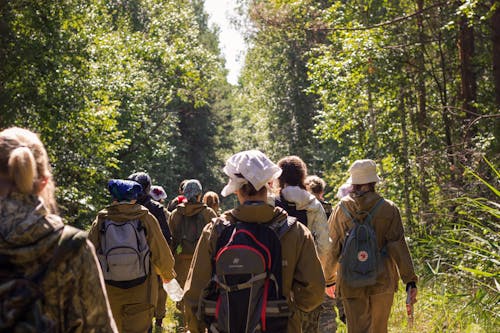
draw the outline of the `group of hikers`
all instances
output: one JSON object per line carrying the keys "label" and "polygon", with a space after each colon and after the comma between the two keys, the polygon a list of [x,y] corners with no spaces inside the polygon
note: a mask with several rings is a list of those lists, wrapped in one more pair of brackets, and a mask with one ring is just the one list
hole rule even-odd
{"label": "group of hikers", "polygon": [[223,171],[229,180],[221,192],[221,196],[237,195],[238,206],[221,213],[217,192],[204,192],[201,183],[194,178],[181,181],[178,195],[167,203],[164,188],[153,184],[147,172],[135,172],[125,179],[110,179],[107,185],[112,203],[98,213],[88,233],[64,224],[58,213],[53,179],[46,149],[36,134],[26,129],[11,127],[0,132],[0,307],[0,332],[151,332],[154,326],[161,328],[166,312],[167,293],[180,284],[181,294],[179,298],[170,295],[181,313],[178,332],[336,332],[336,314],[346,324],[349,333],[386,332],[392,304],[400,279],[406,285],[408,307],[417,301],[417,281],[398,206],[377,194],[376,186],[380,181],[374,160],[356,160],[349,169],[350,176],[337,193],[338,203],[333,206],[324,200],[325,182],[320,177],[308,174],[306,165],[298,156],[287,156],[275,163],[259,150],[241,151],[227,159]]}

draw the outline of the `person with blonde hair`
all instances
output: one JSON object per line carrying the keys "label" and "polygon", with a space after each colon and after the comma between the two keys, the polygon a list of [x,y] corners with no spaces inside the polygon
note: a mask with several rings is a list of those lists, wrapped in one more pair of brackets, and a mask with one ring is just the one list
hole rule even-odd
{"label": "person with blonde hair", "polygon": [[[0,254],[2,270],[0,277],[1,290],[5,291],[6,281],[11,272],[20,274],[11,280],[11,285],[17,282],[21,276],[24,280],[20,299],[28,303],[30,290],[25,284],[34,285],[41,291],[39,319],[36,323],[25,318],[13,323],[4,314],[13,314],[17,310],[14,302],[8,300],[14,295],[0,294],[0,307],[2,311],[0,318],[0,326],[11,332],[18,331],[19,326],[30,327],[30,331],[71,332],[118,332],[112,316],[101,272],[93,245],[83,237],[77,229],[65,225],[57,214],[57,207],[54,195],[54,186],[47,153],[44,146],[36,134],[26,129],[14,127],[0,131],[0,214],[2,218],[0,225]],[[28,314],[24,308],[20,313],[21,317]],[[17,290],[12,290],[15,297]]]}
{"label": "person with blonde hair", "polygon": [[217,193],[212,191],[207,191],[204,195],[202,199],[202,202],[214,210],[217,215],[219,215],[220,214],[219,197]]}

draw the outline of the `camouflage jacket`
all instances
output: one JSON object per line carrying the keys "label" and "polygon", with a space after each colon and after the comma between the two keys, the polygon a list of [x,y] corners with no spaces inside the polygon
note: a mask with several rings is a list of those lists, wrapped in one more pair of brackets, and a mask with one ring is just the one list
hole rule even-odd
{"label": "camouflage jacket", "polygon": [[[62,332],[117,332],[116,326],[111,313],[102,275],[96,257],[94,247],[88,240],[71,256],[59,264],[55,270],[47,272],[41,283],[44,296],[43,311],[55,324],[55,333]],[[24,271],[26,276],[30,276],[41,270],[43,266],[47,265],[53,254],[64,225],[61,219],[55,215],[48,214],[40,200],[35,196],[29,196],[13,193],[8,196],[0,199],[0,255],[8,258],[10,262]]]}

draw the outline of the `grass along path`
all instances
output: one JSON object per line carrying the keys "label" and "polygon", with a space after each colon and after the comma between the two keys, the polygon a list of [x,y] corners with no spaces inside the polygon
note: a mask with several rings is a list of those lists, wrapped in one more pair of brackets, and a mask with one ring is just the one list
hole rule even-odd
{"label": "grass along path", "polygon": [[[500,333],[500,322],[498,314],[491,316],[491,320],[488,327],[482,327],[478,322],[478,318],[475,318],[473,310],[470,305],[464,302],[462,297],[458,295],[452,295],[445,292],[437,293],[422,287],[419,291],[418,300],[414,308],[414,323],[412,328],[409,327],[406,312],[405,300],[406,294],[401,289],[395,296],[394,302],[389,323],[389,333],[396,333],[408,332],[423,333]],[[167,300],[167,315],[163,322],[163,332],[153,331],[153,333],[184,333],[184,331],[178,328],[177,319],[180,314],[171,300]],[[345,325],[338,320],[338,333],[347,333],[347,329]]]}

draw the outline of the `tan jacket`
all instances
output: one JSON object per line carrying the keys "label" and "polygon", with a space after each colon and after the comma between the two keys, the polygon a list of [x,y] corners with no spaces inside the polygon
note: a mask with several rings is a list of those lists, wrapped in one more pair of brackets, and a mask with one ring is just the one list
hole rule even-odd
{"label": "tan jacket", "polygon": [[[314,309],[321,304],[323,300],[325,283],[322,268],[315,247],[314,241],[311,233],[305,226],[296,222],[287,233],[281,238],[283,270],[282,274],[283,294],[287,299],[292,309],[298,309],[308,312]],[[214,224],[210,223],[205,228],[196,249],[186,283],[184,299],[186,307],[186,316],[189,329],[193,333],[202,332],[204,325],[196,317],[200,295],[212,277],[211,262],[216,246],[217,234],[213,229]],[[286,212],[280,208],[276,208],[270,205],[262,203],[255,205],[242,205],[223,214],[219,219],[223,219],[233,222],[237,220],[246,222],[263,223],[282,220],[287,217]],[[288,324],[288,332],[300,332],[300,322],[296,311]]]}
{"label": "tan jacket", "polygon": [[[340,275],[337,276],[337,293],[341,298],[363,297],[370,295],[397,291],[398,283],[400,276],[404,284],[411,282],[417,282],[417,277],[415,274],[412,259],[406,242],[404,236],[404,231],[399,210],[395,204],[391,201],[386,199],[384,203],[377,210],[372,221],[375,231],[379,250],[386,247],[388,255],[384,256],[384,269],[381,275],[378,277],[376,285],[368,287],[358,288],[351,288],[344,284]],[[340,257],[346,233],[350,230],[353,225],[349,218],[346,216],[338,204],[334,208],[331,216],[329,220],[330,230],[329,235],[333,242],[333,250],[330,265],[329,267],[334,267]],[[344,197],[341,201],[353,216],[356,216],[356,212],[365,211],[369,211],[381,197],[377,193],[369,192],[359,197],[351,195]],[[338,265],[339,273],[341,263]]]}
{"label": "tan jacket", "polygon": [[[174,254],[175,264],[175,270],[177,274],[177,279],[180,285],[183,286],[186,280],[191,262],[197,243],[206,224],[210,223],[211,219],[217,216],[214,211],[203,203],[180,203],[177,207],[171,214],[169,220],[169,226],[172,236],[172,250]],[[183,239],[182,231],[187,229],[186,227],[193,228],[191,229],[196,235],[196,240],[190,241]],[[194,216],[201,213],[201,218],[196,218],[195,221],[185,219],[186,216]],[[192,226],[182,225],[185,223],[193,223]]]}
{"label": "tan jacket", "polygon": [[[175,277],[173,256],[156,219],[146,208],[138,204],[124,203],[117,203],[109,206],[99,212],[89,232],[89,238],[96,248],[97,253],[100,251],[100,234],[101,226],[105,219],[110,219],[116,222],[127,221],[133,219],[137,219],[141,221],[143,226],[146,230],[146,237],[151,253],[151,264],[156,273],[165,280],[171,280]],[[156,304],[158,285],[158,281],[155,274],[150,274],[145,282],[138,286],[127,289],[123,289],[107,285],[107,289],[109,294],[110,299],[120,299],[120,303],[125,304],[141,303]]]}
{"label": "tan jacket", "polygon": [[[178,245],[182,243],[183,234],[181,234],[181,224],[185,222],[184,216],[193,216],[198,214],[202,214],[203,218],[203,226],[192,226],[199,230],[199,237],[205,225],[211,221],[211,219],[217,217],[217,214],[210,208],[206,204],[200,203],[180,203],[177,207],[171,214],[168,221],[169,226],[172,236],[172,249],[176,255],[177,254],[176,249]],[[182,248],[182,254],[193,254],[196,246],[196,242],[192,248]]]}
{"label": "tan jacket", "polygon": [[[44,296],[43,312],[57,324],[53,333],[66,332],[90,332],[97,333],[118,332],[110,309],[101,270],[92,243],[87,240],[80,249],[58,265],[56,270],[47,272],[41,285]],[[39,199],[35,197],[12,193],[9,197],[0,199],[0,255],[9,257],[10,261],[17,266],[21,266],[28,276],[38,272],[51,259],[64,224],[58,216],[48,214]]]}

